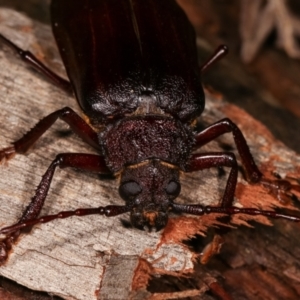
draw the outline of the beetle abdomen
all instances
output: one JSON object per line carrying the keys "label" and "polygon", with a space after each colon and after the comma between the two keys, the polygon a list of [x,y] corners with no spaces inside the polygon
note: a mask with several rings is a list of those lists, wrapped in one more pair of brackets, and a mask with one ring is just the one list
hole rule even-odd
{"label": "beetle abdomen", "polygon": [[180,122],[170,118],[151,115],[143,117],[134,117],[125,119],[118,122],[114,125],[109,126],[100,136],[100,138],[105,154],[107,166],[111,169],[112,172],[116,172],[122,169],[126,165],[136,164],[148,159],[155,158],[175,165],[183,169],[191,153],[194,139],[191,129]]}

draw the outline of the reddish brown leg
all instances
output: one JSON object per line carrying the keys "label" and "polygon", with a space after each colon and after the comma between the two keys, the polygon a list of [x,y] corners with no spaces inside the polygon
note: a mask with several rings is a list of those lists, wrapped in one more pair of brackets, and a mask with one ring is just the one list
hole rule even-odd
{"label": "reddish brown leg", "polygon": [[[79,169],[85,171],[94,172],[104,174],[111,174],[110,170],[107,167],[103,156],[88,154],[66,153],[61,153],[55,158],[43,176],[41,181],[37,188],[34,196],[31,200],[30,204],[28,205],[19,221],[14,225],[10,226],[10,234],[3,239],[0,244],[0,263],[5,261],[11,248],[12,243],[15,242],[20,234],[19,225],[22,223],[31,224],[38,216],[43,206],[49,190],[50,186],[56,167],[65,168],[70,167]],[[74,214],[88,214],[88,212],[80,211]],[[107,210],[102,213],[109,214]],[[66,216],[64,213],[61,217]]]}
{"label": "reddish brown leg", "polygon": [[[237,182],[238,170],[238,165],[236,161],[235,155],[232,153],[207,153],[203,154],[196,154],[191,157],[187,170],[187,171],[191,172],[213,167],[231,167],[226,187],[222,198],[220,203],[221,207],[231,207],[233,203],[236,186]],[[219,252],[221,247],[223,243],[222,235],[226,233],[228,229],[221,228],[215,230],[215,234],[212,242],[207,245],[203,250],[201,254],[201,263],[205,264],[213,256]],[[225,223],[229,223],[230,218],[226,216],[221,219]]]}
{"label": "reddish brown leg", "polygon": [[[282,218],[294,221],[300,221],[300,218],[295,216],[280,214],[273,211],[266,211],[249,208],[238,208],[232,206],[237,182],[238,170],[238,166],[236,160],[235,155],[231,153],[206,153],[204,154],[194,154],[191,158],[186,168],[187,172],[197,171],[213,167],[229,167],[231,168],[224,193],[221,201],[221,205],[216,207],[197,205],[184,205],[172,203],[172,207],[175,212],[188,213],[188,214],[201,215],[213,213],[223,213],[229,216],[233,214],[263,215],[268,217],[277,218]],[[227,228],[219,228],[216,233],[212,242],[210,243],[202,250],[201,263],[206,263],[214,255],[218,253],[223,243],[222,235],[226,233],[229,229]],[[229,222],[229,218],[224,216],[222,221],[226,223]]]}
{"label": "reddish brown leg", "polygon": [[[229,167],[231,168],[224,193],[220,203],[221,207],[231,207],[233,202],[237,182],[238,170],[238,165],[236,161],[235,154],[228,152],[226,153],[214,153],[196,154],[191,157],[187,171],[193,172],[213,167]],[[222,236],[229,231],[229,228],[224,228],[215,229],[215,234],[213,239],[210,243],[206,245],[201,254],[201,263],[205,264],[213,256],[219,252],[223,243],[223,239]],[[229,223],[231,218],[227,216],[222,218],[223,223]]]}
{"label": "reddish brown leg", "polygon": [[52,113],[41,120],[28,132],[20,139],[13,143],[13,146],[0,150],[0,161],[3,159],[10,159],[15,153],[22,154],[26,153],[29,148],[51,127],[58,118],[66,122],[77,135],[84,141],[95,148],[99,150],[100,148],[97,133],[76,113],[69,107],[65,107]]}
{"label": "reddish brown leg", "polygon": [[255,163],[248,146],[246,141],[242,133],[238,127],[229,119],[225,118],[217,122],[200,132],[196,136],[196,141],[195,148],[199,148],[204,145],[220,136],[226,133],[231,132],[233,135],[234,140],[242,160],[242,162],[245,168],[247,178],[250,182],[255,183],[261,179],[262,175]]}
{"label": "reddish brown leg", "polygon": [[13,50],[21,59],[36,70],[41,73],[45,76],[56,85],[63,89],[64,90],[69,93],[72,93],[72,88],[70,82],[64,79],[58,75],[56,74],[47,67],[40,61],[30,52],[29,51],[25,51],[20,48],[1,34],[0,35],[0,40]]}
{"label": "reddish brown leg", "polygon": [[213,167],[230,167],[231,169],[223,197],[221,201],[221,207],[228,207],[232,205],[234,198],[235,190],[237,182],[238,171],[238,167],[234,153],[215,153],[211,153],[199,154],[194,154],[191,158],[186,169],[186,172],[190,172],[197,171]]}
{"label": "reddish brown leg", "polygon": [[[283,214],[272,211],[267,211],[250,208],[238,208],[232,206],[237,182],[238,170],[238,166],[236,160],[235,155],[231,153],[207,153],[205,154],[194,154],[191,158],[186,168],[187,173],[213,167],[231,167],[231,170],[228,179],[224,194],[221,201],[221,205],[217,207],[197,205],[184,205],[172,203],[172,207],[173,211],[178,212],[199,215],[214,213],[221,213],[229,215],[235,214],[262,215],[273,218],[281,218],[293,221],[300,222],[300,217]],[[204,259],[208,259],[218,252],[223,242],[220,234],[227,233],[227,228],[223,232],[222,228],[218,230],[212,244],[207,245],[210,247],[214,247],[205,252],[204,253]],[[226,223],[230,220],[226,218],[222,221]],[[204,141],[208,137],[206,136],[201,140]],[[202,263],[206,263],[208,261],[201,261]],[[215,134],[211,134],[212,137]]]}
{"label": "reddish brown leg", "polygon": [[43,176],[41,181],[36,190],[36,192],[29,205],[24,212],[22,216],[19,221],[19,223],[30,219],[36,218],[39,214],[43,206],[55,171],[56,167],[65,168],[69,167],[79,169],[85,171],[98,173],[103,174],[111,174],[110,170],[107,167],[105,162],[104,157],[96,155],[88,154],[66,153],[61,154],[57,155]]}
{"label": "reddish brown leg", "polygon": [[243,165],[245,168],[247,180],[252,183],[260,183],[268,189],[279,201],[283,201],[284,197],[289,194],[291,190],[295,190],[300,191],[299,186],[291,184],[288,180],[271,180],[264,178],[262,173],[259,170],[250,152],[249,148],[245,139],[242,133],[238,127],[229,119],[225,118],[217,122],[200,132],[196,136],[196,141],[195,148],[199,148],[209,142],[213,140],[223,134],[231,132],[233,136],[238,151],[241,157]]}

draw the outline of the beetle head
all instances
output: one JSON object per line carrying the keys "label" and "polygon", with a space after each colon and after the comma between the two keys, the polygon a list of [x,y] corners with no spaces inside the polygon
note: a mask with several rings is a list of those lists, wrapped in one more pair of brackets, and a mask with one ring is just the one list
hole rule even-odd
{"label": "beetle head", "polygon": [[128,206],[132,206],[131,215],[131,222],[133,226],[142,229],[148,229],[150,232],[153,228],[160,231],[167,224],[168,218],[168,211],[171,209],[172,201],[180,194],[179,172],[178,168],[156,159],[152,159],[138,164],[129,166],[122,172],[121,181],[119,189],[120,196],[125,200]]}

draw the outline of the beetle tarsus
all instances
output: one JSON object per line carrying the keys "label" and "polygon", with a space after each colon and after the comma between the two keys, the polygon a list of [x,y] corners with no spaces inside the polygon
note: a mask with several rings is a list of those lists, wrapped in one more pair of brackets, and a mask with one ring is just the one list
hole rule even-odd
{"label": "beetle tarsus", "polygon": [[20,232],[21,231],[17,230],[13,232],[12,232],[4,237],[0,242],[0,266],[4,264],[6,261],[12,248],[12,246],[17,240],[20,234]]}
{"label": "beetle tarsus", "polygon": [[10,248],[9,246],[8,248],[8,242],[7,244],[7,240],[3,240],[5,241],[0,242],[0,265],[1,265],[7,260],[8,256],[9,248],[11,249],[11,244],[10,246],[9,244]]}
{"label": "beetle tarsus", "polygon": [[4,162],[9,160],[14,157],[15,153],[16,155],[15,147],[13,146],[5,148],[1,150],[0,151],[0,162]]}

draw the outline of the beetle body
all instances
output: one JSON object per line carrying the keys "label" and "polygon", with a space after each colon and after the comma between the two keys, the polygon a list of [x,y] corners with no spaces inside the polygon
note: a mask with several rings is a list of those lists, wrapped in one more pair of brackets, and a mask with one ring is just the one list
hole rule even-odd
{"label": "beetle body", "polygon": [[[202,67],[198,68],[194,30],[183,12],[174,0],[79,0],[71,1],[53,0],[51,5],[52,27],[70,82],[55,74],[40,62],[32,53],[23,50],[0,34],[0,40],[10,47],[25,61],[66,91],[75,93],[77,101],[85,116],[83,119],[69,107],[57,110],[45,117],[10,147],[0,150],[0,160],[9,159],[16,153],[23,154],[47,131],[58,118],[65,121],[78,136],[98,151],[99,155],[80,153],[62,153],[57,155],[44,174],[31,201],[17,223],[0,230],[4,237],[0,243],[0,262],[5,262],[12,245],[18,237],[21,229],[60,218],[98,214],[110,217],[130,211],[133,226],[140,228],[160,229],[166,225],[169,211],[199,215],[211,213],[262,215],[299,221],[299,217],[251,208],[239,208],[232,206],[238,174],[238,165],[234,154],[227,152],[192,153],[197,149],[225,133],[231,132],[245,170],[247,180],[252,183],[262,183],[278,196],[296,187],[285,180],[266,180],[257,167],[242,132],[230,119],[223,119],[199,132],[193,131],[192,122],[204,110],[204,95],[199,75],[215,61],[227,52],[226,46],[219,47],[213,55]],[[95,208],[87,208],[61,212],[55,215],[39,217],[57,167],[64,168],[75,168],[90,172],[119,175],[120,179],[119,193],[125,202],[123,206],[111,205]],[[229,167],[230,171],[224,193],[218,207],[174,203],[180,192],[180,173],[197,171],[212,167]]]}
{"label": "beetle body", "polygon": [[[124,200],[131,202],[133,198],[139,208],[131,220],[137,220],[137,214],[142,218],[152,212],[162,213],[166,218],[158,217],[158,224],[151,217],[151,225],[160,228],[165,225],[169,201],[177,196],[180,188],[176,186],[176,196],[168,186],[179,185],[179,167],[184,168],[192,150],[193,138],[192,128],[183,124],[190,122],[204,110],[204,97],[197,65],[197,59],[194,30],[188,21],[186,16],[173,0],[161,1],[146,0],[142,1],[130,0],[75,1],[71,6],[66,1],[54,0],[51,7],[53,32],[59,47],[66,69],[80,106],[92,125],[99,133],[99,139],[107,165],[112,173],[121,172],[121,183],[120,190],[125,189],[128,194],[121,190]],[[133,181],[140,193],[137,197],[129,196]],[[85,40],[78,40],[77,35],[83,36]],[[143,223],[140,219],[135,225]],[[145,225],[150,226],[145,218]],[[165,174],[162,182],[161,174]]]}

